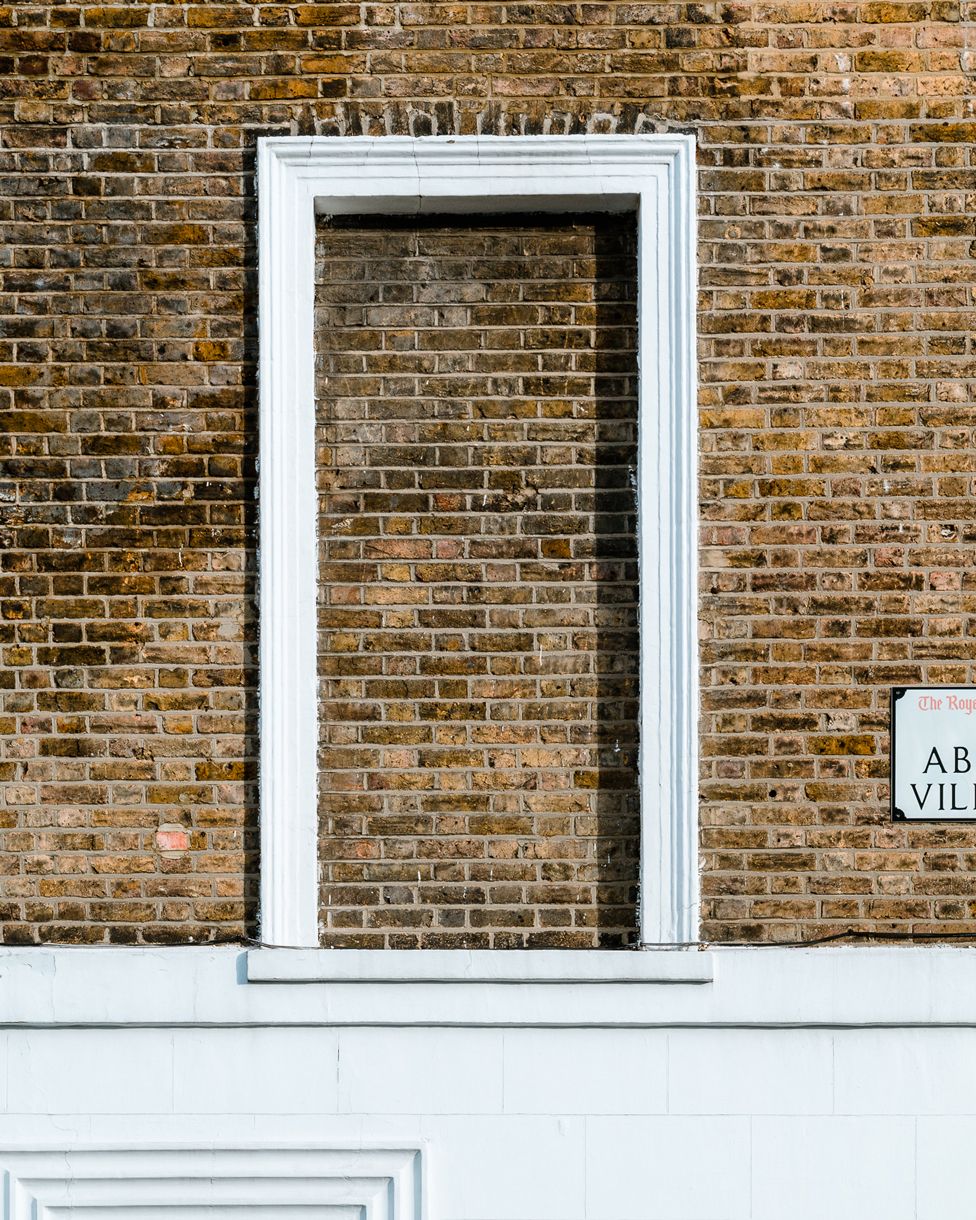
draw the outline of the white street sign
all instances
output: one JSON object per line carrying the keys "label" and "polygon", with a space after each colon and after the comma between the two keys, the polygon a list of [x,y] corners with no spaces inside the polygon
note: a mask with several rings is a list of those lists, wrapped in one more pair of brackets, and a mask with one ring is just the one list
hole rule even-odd
{"label": "white street sign", "polygon": [[896,819],[917,820],[976,820],[976,688],[951,687],[899,688],[892,689],[891,724],[892,817]]}

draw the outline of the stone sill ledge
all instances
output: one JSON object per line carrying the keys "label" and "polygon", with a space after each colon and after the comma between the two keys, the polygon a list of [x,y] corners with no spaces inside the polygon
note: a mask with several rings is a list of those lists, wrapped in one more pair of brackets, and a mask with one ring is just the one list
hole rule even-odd
{"label": "stone sill ledge", "polygon": [[705,984],[714,980],[713,954],[691,950],[381,950],[261,948],[247,952],[247,979],[249,983],[351,983],[556,984]]}

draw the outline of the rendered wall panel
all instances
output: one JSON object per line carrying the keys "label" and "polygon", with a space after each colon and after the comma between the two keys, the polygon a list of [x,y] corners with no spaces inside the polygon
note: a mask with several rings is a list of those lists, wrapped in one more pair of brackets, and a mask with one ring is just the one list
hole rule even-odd
{"label": "rendered wall panel", "polygon": [[[230,949],[194,956],[178,950],[140,960],[140,998],[167,995],[169,1019],[126,1018],[122,983],[102,986],[125,958],[92,950],[86,970],[64,952],[26,950],[0,954],[0,1163],[17,1177],[16,1151],[103,1149],[124,1161],[133,1150],[173,1146],[193,1162],[216,1148],[302,1146],[331,1152],[414,1149],[421,1162],[426,1220],[887,1220],[951,1220],[968,1214],[976,1105],[976,1012],[961,1010],[972,953],[873,951],[719,953],[712,983],[616,985],[631,998],[597,1020],[580,1013],[580,998],[605,984],[245,984]],[[443,1019],[459,1013],[465,1020],[451,1027],[405,1024],[414,1010],[407,993],[428,989]],[[575,1025],[529,1027],[541,988]],[[911,1007],[886,1004],[894,1026],[880,1029],[862,993],[886,996],[886,987]],[[464,991],[509,1014],[505,1025],[478,1025]],[[275,1207],[314,1188],[293,1166]],[[93,989],[97,1016],[82,1015],[85,988]],[[329,1207],[343,1206],[340,1187],[325,1186]],[[35,1014],[29,1021],[10,1016],[18,1003]],[[61,1220],[93,1220],[68,1208]],[[190,1192],[207,1189],[189,1171]],[[742,987],[753,993],[744,1018]],[[357,1004],[362,1024],[348,1024]]]}
{"label": "rendered wall panel", "polygon": [[[916,1217],[914,1120],[877,1115],[864,1119],[829,1117],[759,1118],[753,1123],[752,1187],[753,1191],[752,1220],[782,1220],[785,1213],[792,1220],[822,1220],[826,1216],[867,1217],[889,1220],[912,1220]],[[962,1172],[957,1172],[957,1206],[962,1205]]]}

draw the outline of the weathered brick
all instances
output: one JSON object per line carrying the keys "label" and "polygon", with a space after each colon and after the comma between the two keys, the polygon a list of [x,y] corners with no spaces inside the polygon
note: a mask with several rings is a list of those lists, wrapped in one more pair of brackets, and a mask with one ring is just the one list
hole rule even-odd
{"label": "weathered brick", "polygon": [[[317,4],[67,5],[25,1],[4,7],[0,31],[4,267],[0,268],[0,644],[2,648],[0,913],[5,942],[183,941],[235,937],[253,925],[255,880],[253,522],[253,150],[257,133],[390,134],[693,130],[699,138],[703,707],[702,848],[705,935],[725,940],[798,940],[847,927],[973,933],[976,830],[886,822],[886,689],[891,683],[974,680],[967,634],[974,544],[971,315],[973,80],[961,6],[905,0],[832,6],[800,0],[726,6]],[[408,489],[364,486],[329,573],[331,605],[376,609],[388,640],[429,634],[427,651],[361,649],[368,620],[334,623],[322,666],[342,764],[326,773],[353,777],[364,749],[393,773],[470,774],[472,751],[496,758],[479,789],[361,788],[333,793],[343,844],[374,842],[362,818],[444,818],[436,830],[383,830],[382,884],[409,887],[384,907],[333,913],[346,944],[593,944],[596,903],[543,905],[530,929],[521,897],[549,865],[571,870],[545,884],[572,886],[577,858],[532,858],[545,818],[579,818],[559,842],[590,841],[598,825],[590,802],[620,796],[574,782],[627,769],[575,758],[588,722],[564,714],[595,696],[540,685],[592,676],[591,602],[573,603],[580,590],[627,580],[595,574],[559,521],[586,521],[594,505],[534,506],[516,480],[536,459],[517,456],[540,399],[560,413],[530,444],[583,453],[567,424],[593,377],[585,342],[567,341],[563,368],[537,368],[522,335],[549,352],[557,333],[621,325],[556,248],[548,251],[556,275],[525,300],[504,276],[488,291],[483,268],[457,286],[481,346],[438,311],[456,308],[432,279],[396,325],[375,314],[344,326],[348,368],[367,398],[389,401],[388,432],[422,378],[438,404],[498,377],[475,422],[434,417],[443,437],[361,439],[339,457],[386,447],[416,478]],[[474,529],[464,451],[477,443],[498,456],[483,468],[484,523],[535,518],[539,553],[525,557],[525,536]],[[507,868],[524,868],[512,892],[439,908],[416,903],[417,885],[488,886]],[[421,861],[396,853],[415,838],[457,844],[458,858]],[[420,700],[431,708],[497,707],[498,718],[416,720]],[[903,856],[915,892],[891,897],[880,862]],[[134,833],[132,846],[74,849],[68,834]],[[155,835],[177,821],[191,837],[188,851],[164,857]],[[388,227],[381,285],[411,235]],[[479,439],[446,430],[459,422],[523,429]],[[545,730],[516,712],[550,705],[562,713]],[[530,818],[538,834],[491,835],[510,818]],[[538,483],[538,495],[581,495],[561,465],[562,485]],[[480,653],[466,642],[480,631],[511,647]],[[625,927],[633,907],[609,894],[605,911]],[[449,358],[478,360],[467,389]],[[466,854],[484,836],[499,849],[482,859]],[[423,257],[447,258],[435,227]],[[941,899],[924,877],[960,886]],[[554,631],[529,612],[566,615]],[[425,867],[461,869],[449,883]],[[537,655],[553,672],[522,672]]]}
{"label": "weathered brick", "polygon": [[[636,624],[632,480],[635,460],[634,339],[635,236],[632,221],[477,220],[455,224],[377,221],[320,226],[318,251],[319,455],[323,501],[322,566],[329,579],[319,621],[324,660],[323,704],[357,692],[342,717],[324,715],[322,729],[322,924],[326,945],[359,944],[363,919],[393,945],[541,945],[551,943],[550,927],[564,927],[573,945],[615,945],[634,939],[638,841],[636,791]],[[562,401],[560,380],[531,389],[523,378],[501,395],[494,379],[509,368],[583,370],[589,350],[615,361],[622,375],[601,389],[596,368],[580,377],[572,405]],[[539,793],[569,790],[584,795],[574,830]],[[361,557],[402,559],[394,584],[378,590]],[[519,723],[518,743],[509,745],[478,735],[483,721]],[[380,656],[383,672],[349,685],[349,657]],[[482,862],[519,858],[522,884],[497,893],[498,866]],[[376,887],[367,894],[346,867],[366,855]],[[427,471],[451,472],[450,494],[419,477]],[[362,714],[373,706],[391,730],[380,739]],[[377,373],[396,376],[395,398],[376,395]],[[348,793],[373,794],[352,818]],[[416,806],[424,794],[436,795],[436,817]],[[600,648],[613,648],[615,664],[597,669]],[[348,609],[368,602],[383,607],[377,612]],[[505,470],[504,495],[492,490]]]}

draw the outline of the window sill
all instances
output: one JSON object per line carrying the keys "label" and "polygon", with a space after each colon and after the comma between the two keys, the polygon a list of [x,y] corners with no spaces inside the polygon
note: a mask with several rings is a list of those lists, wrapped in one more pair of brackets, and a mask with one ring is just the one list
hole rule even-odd
{"label": "window sill", "polygon": [[595,984],[704,984],[713,981],[713,954],[688,950],[384,950],[284,949],[264,948],[247,952],[247,982],[252,983],[314,983]]}

